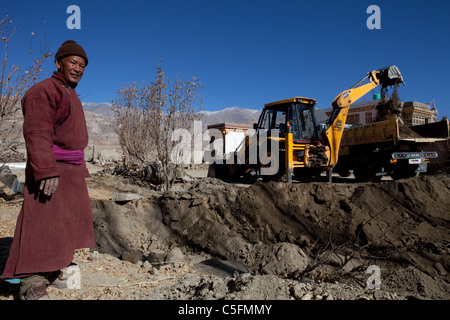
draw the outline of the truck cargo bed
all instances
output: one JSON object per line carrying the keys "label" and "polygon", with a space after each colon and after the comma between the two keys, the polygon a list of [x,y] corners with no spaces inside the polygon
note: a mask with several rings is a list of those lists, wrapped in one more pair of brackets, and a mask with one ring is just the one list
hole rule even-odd
{"label": "truck cargo bed", "polygon": [[341,143],[341,147],[346,147],[371,143],[391,142],[395,143],[399,141],[410,141],[420,143],[431,143],[446,140],[449,138],[449,124],[447,119],[438,122],[410,127],[401,124],[398,118],[394,116],[389,120],[373,123],[368,125],[349,128],[344,129],[343,138]]}

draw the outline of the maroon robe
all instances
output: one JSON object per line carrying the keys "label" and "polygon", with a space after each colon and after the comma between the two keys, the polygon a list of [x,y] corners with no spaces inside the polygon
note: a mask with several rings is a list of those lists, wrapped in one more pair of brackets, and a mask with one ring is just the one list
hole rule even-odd
{"label": "maroon robe", "polygon": [[[53,151],[53,144],[67,150],[84,150],[88,142],[88,134],[82,105],[75,90],[69,86],[63,73],[55,72],[51,78],[43,80],[29,89],[21,101],[24,117],[24,134],[28,156],[26,170],[24,202],[18,218],[15,232],[8,259],[2,275],[4,279],[24,276],[32,274],[57,271],[69,265],[72,261],[75,249],[94,247],[93,219],[85,177],[89,175],[85,162],[79,165],[56,161]],[[59,185],[52,197],[46,197],[39,190],[40,179],[59,176]]]}

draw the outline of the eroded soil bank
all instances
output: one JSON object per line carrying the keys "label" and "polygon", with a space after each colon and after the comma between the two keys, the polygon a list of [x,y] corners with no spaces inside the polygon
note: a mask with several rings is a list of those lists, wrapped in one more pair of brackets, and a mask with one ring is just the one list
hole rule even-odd
{"label": "eroded soil bank", "polygon": [[[422,176],[406,180],[371,183],[356,183],[351,180],[341,180],[336,182],[292,183],[254,181],[238,183],[207,178],[194,178],[179,184],[169,192],[159,192],[140,187],[123,177],[110,175],[107,171],[91,175],[88,181],[95,226],[96,248],[77,251],[74,260],[81,268],[82,286],[77,290],[61,290],[50,288],[50,294],[55,299],[324,299],[450,299],[449,266],[450,235],[449,231],[450,183],[448,174]],[[0,272],[4,265],[21,204],[20,200],[0,202]],[[0,299],[14,299],[15,288],[0,285]],[[374,290],[369,287],[375,283],[370,276],[379,276],[380,290]],[[379,275],[367,273],[369,266],[376,266]]]}
{"label": "eroded soil bank", "polygon": [[95,219],[98,250],[120,258],[125,253],[135,252],[142,261],[163,261],[173,248],[178,248],[185,257],[202,252],[222,261],[233,262],[239,274],[246,271],[255,276],[272,275],[294,280],[332,283],[347,281],[362,288],[366,287],[368,265],[379,266],[383,276],[383,288],[398,297],[415,296],[437,299],[449,299],[449,227],[450,187],[448,175],[416,177],[412,179],[377,183],[308,183],[256,182],[249,185],[238,185],[208,178],[195,180],[176,191],[141,193],[142,199],[122,202],[100,199],[92,200]]}

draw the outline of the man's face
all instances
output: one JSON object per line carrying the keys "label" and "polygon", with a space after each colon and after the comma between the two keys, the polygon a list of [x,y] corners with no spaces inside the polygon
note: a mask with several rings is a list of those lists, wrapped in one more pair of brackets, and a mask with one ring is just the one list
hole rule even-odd
{"label": "man's face", "polygon": [[65,75],[69,82],[76,84],[80,81],[82,76],[84,72],[84,69],[86,65],[84,58],[77,56],[67,56],[60,60],[61,61],[55,60],[55,64],[59,71]]}

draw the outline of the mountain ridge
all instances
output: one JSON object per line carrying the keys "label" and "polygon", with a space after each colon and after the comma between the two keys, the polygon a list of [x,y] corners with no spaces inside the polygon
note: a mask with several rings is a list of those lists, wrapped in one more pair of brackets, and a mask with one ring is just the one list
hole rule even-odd
{"label": "mountain ridge", "polygon": [[[256,109],[248,108],[243,108],[236,106],[228,107],[223,109],[211,111],[207,110],[202,110],[197,113],[201,114],[207,116],[207,117],[212,116],[220,115],[226,117],[231,117],[226,114],[230,113],[234,114],[237,113],[242,114],[247,116],[244,118],[258,118],[261,111]],[[89,111],[109,117],[114,117],[114,113],[112,109],[112,104],[107,102],[101,103],[84,102],[82,103],[84,111]],[[246,121],[246,119],[236,119],[236,121]]]}
{"label": "mountain ridge", "polygon": [[[94,103],[87,102],[82,103],[85,114],[86,121],[89,134],[89,144],[118,145],[118,138],[113,126],[114,114],[111,103]],[[233,106],[221,110],[211,111],[204,110],[199,112],[200,117],[199,118],[203,123],[203,129],[206,130],[209,125],[220,123],[225,123],[246,124],[250,125],[258,120],[261,110],[250,109]]]}

